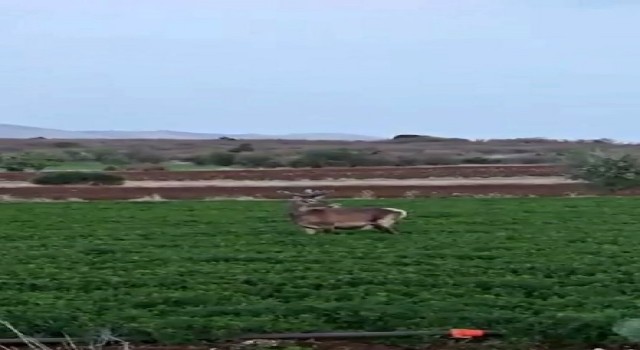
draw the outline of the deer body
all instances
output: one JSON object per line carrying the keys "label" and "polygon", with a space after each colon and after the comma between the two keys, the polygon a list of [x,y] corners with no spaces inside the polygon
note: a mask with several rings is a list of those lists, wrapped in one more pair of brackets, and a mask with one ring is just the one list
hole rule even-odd
{"label": "deer body", "polygon": [[328,232],[332,232],[337,229],[350,230],[358,230],[374,229],[385,232],[394,234],[399,233],[392,228],[397,222],[407,216],[407,212],[403,210],[394,208],[358,207],[355,208],[343,207],[325,202],[316,201],[315,198],[322,195],[314,194],[307,194],[305,199],[299,196],[294,196],[289,211],[289,215],[293,222],[304,229],[308,234],[314,234],[319,231]]}

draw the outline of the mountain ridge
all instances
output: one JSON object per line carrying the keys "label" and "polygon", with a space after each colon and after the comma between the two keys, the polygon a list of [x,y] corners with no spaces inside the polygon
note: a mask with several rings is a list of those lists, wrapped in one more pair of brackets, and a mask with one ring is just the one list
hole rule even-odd
{"label": "mountain ridge", "polygon": [[366,141],[375,140],[380,140],[384,138],[374,136],[339,133],[297,133],[278,135],[244,134],[203,133],[166,130],[135,131],[117,130],[96,130],[74,131],[60,129],[46,128],[0,123],[0,138],[11,139],[45,138],[50,139],[169,139],[200,140],[217,139],[223,137],[228,137],[240,139],[279,139],[322,140]]}

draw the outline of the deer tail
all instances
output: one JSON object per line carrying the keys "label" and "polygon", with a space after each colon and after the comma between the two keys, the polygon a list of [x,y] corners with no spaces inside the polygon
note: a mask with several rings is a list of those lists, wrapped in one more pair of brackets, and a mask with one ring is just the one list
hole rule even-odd
{"label": "deer tail", "polygon": [[407,217],[408,213],[404,210],[395,208],[383,208],[385,209],[399,214],[399,219],[403,219],[403,218]]}

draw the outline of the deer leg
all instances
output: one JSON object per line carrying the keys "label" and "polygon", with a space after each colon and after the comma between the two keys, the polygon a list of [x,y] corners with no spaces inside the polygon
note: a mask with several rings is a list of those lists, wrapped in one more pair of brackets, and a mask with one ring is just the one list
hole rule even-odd
{"label": "deer leg", "polygon": [[391,225],[388,226],[378,222],[374,223],[371,225],[376,229],[380,231],[392,234],[399,234],[399,232],[392,228]]}
{"label": "deer leg", "polygon": [[398,234],[399,232],[395,230],[392,226],[396,223],[397,217],[394,215],[388,215],[390,216],[383,217],[383,218],[376,221],[375,222],[375,227],[384,232],[385,232],[393,234]]}
{"label": "deer leg", "polygon": [[326,225],[328,226],[323,226],[322,229],[323,233],[334,233],[335,229],[335,227],[331,225]]}
{"label": "deer leg", "polygon": [[392,227],[385,227],[387,231],[388,232],[392,234],[399,234],[399,232],[395,229]]}
{"label": "deer leg", "polygon": [[316,234],[317,232],[317,230],[309,228],[306,228],[304,229],[307,234]]}

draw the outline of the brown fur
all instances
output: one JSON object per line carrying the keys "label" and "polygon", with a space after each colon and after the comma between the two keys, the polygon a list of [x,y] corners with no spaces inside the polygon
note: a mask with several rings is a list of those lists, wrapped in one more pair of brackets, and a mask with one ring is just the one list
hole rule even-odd
{"label": "brown fur", "polygon": [[325,193],[308,191],[304,194],[294,194],[289,211],[289,215],[293,222],[299,226],[305,229],[308,233],[313,234],[319,231],[328,232],[333,232],[337,229],[351,230],[358,229],[375,229],[380,231],[395,234],[399,233],[392,226],[407,215],[403,210],[392,208],[360,207],[356,208],[351,208],[337,207],[321,199]]}

